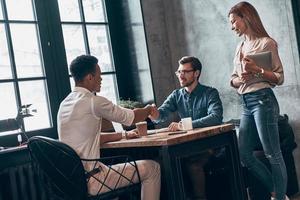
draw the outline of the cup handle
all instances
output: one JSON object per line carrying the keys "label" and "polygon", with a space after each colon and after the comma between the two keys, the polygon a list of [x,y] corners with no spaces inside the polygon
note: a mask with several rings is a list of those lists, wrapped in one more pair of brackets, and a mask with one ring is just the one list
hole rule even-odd
{"label": "cup handle", "polygon": [[182,130],[183,130],[183,126],[182,121],[179,121],[178,126],[179,129]]}

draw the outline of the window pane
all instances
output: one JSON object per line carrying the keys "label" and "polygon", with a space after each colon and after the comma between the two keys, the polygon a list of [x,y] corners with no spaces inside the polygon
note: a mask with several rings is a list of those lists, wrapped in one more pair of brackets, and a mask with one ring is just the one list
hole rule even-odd
{"label": "window pane", "polygon": [[105,75],[102,75],[102,80],[100,94],[98,92],[97,94],[105,97],[115,103],[116,103],[117,97],[117,92],[116,83],[117,85],[115,74],[109,74]]}
{"label": "window pane", "polygon": [[73,78],[71,76],[70,79],[71,90],[73,90],[74,86],[75,88],[75,83]]}
{"label": "window pane", "polygon": [[149,69],[149,63],[147,49],[145,37],[145,34],[143,26],[133,26],[132,28],[132,32],[133,42],[134,48],[136,52],[136,59],[137,65],[140,70],[143,69]]}
{"label": "window pane", "polygon": [[28,108],[32,109],[36,109],[37,112],[32,112],[33,116],[24,118],[25,131],[37,130],[38,129],[49,128],[50,126],[50,119],[49,117],[50,115],[48,107],[48,99],[46,85],[44,80],[40,80],[38,81],[28,81],[20,82],[20,87],[21,101],[23,105],[28,104],[33,104]]}
{"label": "window pane", "polygon": [[[101,76],[102,79],[100,93],[97,93],[97,95],[101,95],[101,96],[105,97],[115,103],[117,102],[118,98],[117,87],[117,83],[116,79],[115,74],[107,74]],[[70,80],[71,87],[72,91],[75,86],[74,80],[71,76],[70,79]]]}
{"label": "window pane", "polygon": [[138,69],[139,69],[139,75],[137,81],[139,80],[139,82],[141,85],[140,92],[143,99],[141,100],[144,102],[148,102],[153,100],[153,93],[148,91],[153,91],[152,83],[151,78],[151,74],[149,64],[147,49],[144,30],[143,26],[134,26],[133,25],[132,30],[133,43],[136,54],[135,56]]}
{"label": "window pane", "polygon": [[10,118],[14,118],[18,115],[17,114],[18,111],[15,97],[15,93],[13,83],[0,83],[0,92],[1,96],[0,101],[0,120]]}
{"label": "window pane", "polygon": [[10,63],[8,51],[7,40],[5,30],[5,28],[3,24],[0,24],[0,45],[1,43],[0,52],[0,79],[7,79],[12,78],[11,66]]}
{"label": "window pane", "polygon": [[112,63],[111,60],[109,43],[107,35],[106,26],[88,25],[87,26],[87,30],[89,41],[90,51],[92,55],[96,56],[99,60],[99,64],[101,68],[102,72],[109,71],[113,71]]}
{"label": "window pane", "polygon": [[84,13],[85,17],[85,21],[88,22],[104,22],[105,20],[104,14],[103,5],[101,0],[83,0]]}
{"label": "window pane", "polygon": [[61,21],[77,21],[77,22],[81,21],[79,9],[78,0],[58,0],[60,15]]}
{"label": "window pane", "polygon": [[[3,120],[11,118],[16,118],[17,114],[18,111],[16,102],[15,95],[14,87],[12,83],[0,83],[0,92],[1,96],[0,101],[0,120]],[[0,135],[14,134],[20,131],[20,129],[16,129],[18,130],[11,130],[3,132],[0,132]]]}
{"label": "window pane", "polygon": [[128,10],[130,18],[130,22],[133,23],[143,23],[142,11],[141,9],[140,0],[127,0],[127,2],[123,1],[124,4],[127,5],[129,10]]}
{"label": "window pane", "polygon": [[82,26],[80,25],[62,25],[64,40],[68,64],[69,65],[72,60],[76,57],[82,54],[86,54],[84,42],[83,37]]}
{"label": "window pane", "polygon": [[17,70],[17,74],[19,78],[24,77],[43,76],[43,73],[39,48],[36,29],[35,24],[11,24],[11,33],[15,59]]}
{"label": "window pane", "polygon": [[8,16],[9,20],[34,20],[32,1],[32,0],[8,0],[6,1]]}
{"label": "window pane", "polygon": [[0,19],[3,19],[2,6],[1,1],[0,4]]}

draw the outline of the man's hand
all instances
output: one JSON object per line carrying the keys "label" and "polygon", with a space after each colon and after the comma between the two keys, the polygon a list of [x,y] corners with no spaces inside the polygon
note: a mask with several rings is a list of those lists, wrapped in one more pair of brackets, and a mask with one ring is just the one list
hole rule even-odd
{"label": "man's hand", "polygon": [[153,105],[149,105],[149,104],[144,107],[142,108],[136,108],[133,110],[134,112],[135,117],[133,123],[134,124],[138,122],[145,121],[146,118],[150,116],[151,116],[152,113],[155,112],[155,109]]}
{"label": "man's hand", "polygon": [[132,139],[140,137],[139,136],[137,130],[133,129],[135,130],[129,131],[127,131],[126,134],[126,139]]}
{"label": "man's hand", "polygon": [[159,115],[159,112],[155,104],[150,105],[152,106],[152,109],[150,114],[149,117],[151,120],[155,120],[158,119]]}
{"label": "man's hand", "polygon": [[170,131],[173,131],[182,130],[182,125],[179,121],[179,123],[175,122],[172,122],[168,127]]}

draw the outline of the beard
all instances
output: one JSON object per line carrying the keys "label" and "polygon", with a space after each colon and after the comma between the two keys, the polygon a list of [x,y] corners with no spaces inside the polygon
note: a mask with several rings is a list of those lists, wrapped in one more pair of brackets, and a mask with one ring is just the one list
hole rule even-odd
{"label": "beard", "polygon": [[184,82],[180,82],[181,87],[188,87],[192,85],[196,80],[197,79],[195,79],[188,81]]}

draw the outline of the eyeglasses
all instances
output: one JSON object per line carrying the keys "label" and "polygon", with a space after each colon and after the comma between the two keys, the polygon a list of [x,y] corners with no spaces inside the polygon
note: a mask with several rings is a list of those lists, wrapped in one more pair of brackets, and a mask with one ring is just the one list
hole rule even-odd
{"label": "eyeglasses", "polygon": [[195,71],[196,70],[192,69],[190,70],[179,70],[175,71],[175,74],[176,76],[185,75],[188,73]]}

